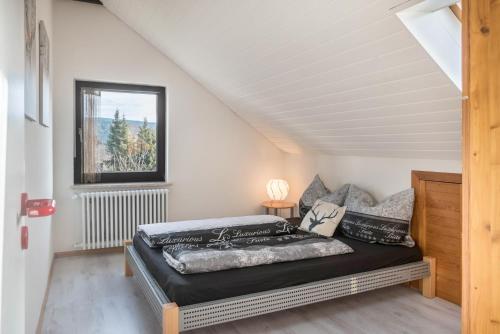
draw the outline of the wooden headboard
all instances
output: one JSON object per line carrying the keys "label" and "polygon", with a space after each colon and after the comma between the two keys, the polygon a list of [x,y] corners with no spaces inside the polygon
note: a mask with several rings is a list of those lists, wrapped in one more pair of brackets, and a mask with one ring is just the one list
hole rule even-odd
{"label": "wooden headboard", "polygon": [[461,174],[417,171],[412,171],[412,186],[415,190],[416,198],[412,223],[412,236],[425,255],[435,257],[437,265],[436,294],[439,297],[457,304],[461,304],[461,241],[462,235],[461,212],[461,188],[462,178]]}

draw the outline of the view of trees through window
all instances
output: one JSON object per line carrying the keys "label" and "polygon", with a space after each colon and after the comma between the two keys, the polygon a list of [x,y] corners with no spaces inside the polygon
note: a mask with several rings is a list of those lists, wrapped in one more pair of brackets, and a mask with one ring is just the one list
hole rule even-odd
{"label": "view of trees through window", "polygon": [[97,121],[97,144],[98,158],[96,162],[98,171],[107,173],[118,172],[144,172],[157,170],[156,105],[156,95],[121,92],[101,91],[101,114]]}

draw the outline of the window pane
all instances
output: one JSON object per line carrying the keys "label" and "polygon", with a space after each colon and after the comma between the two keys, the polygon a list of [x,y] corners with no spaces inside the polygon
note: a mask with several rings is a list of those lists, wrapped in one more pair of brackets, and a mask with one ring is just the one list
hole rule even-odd
{"label": "window pane", "polygon": [[99,173],[138,172],[148,172],[157,171],[157,121],[156,117],[157,107],[157,94],[108,91],[101,91],[100,108],[100,114],[97,120],[97,151],[96,168]]}
{"label": "window pane", "polygon": [[165,147],[166,125],[165,121],[166,91],[165,87],[131,84],[84,81],[76,81],[75,132],[76,151],[74,163],[74,184],[94,183],[161,182],[165,181]]}

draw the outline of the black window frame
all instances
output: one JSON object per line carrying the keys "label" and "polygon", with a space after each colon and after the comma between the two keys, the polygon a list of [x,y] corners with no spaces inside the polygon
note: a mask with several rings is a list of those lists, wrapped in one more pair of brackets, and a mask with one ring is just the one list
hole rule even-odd
{"label": "black window frame", "polygon": [[[150,182],[165,182],[166,149],[165,148],[166,126],[166,91],[165,87],[136,84],[131,84],[103,82],[75,80],[75,141],[74,174],[74,185],[86,184],[119,183]],[[152,93],[157,94],[157,118],[156,122],[157,150],[157,171],[153,172],[126,172],[100,173],[100,180],[94,183],[85,183],[83,180],[83,174],[82,169],[84,156],[83,155],[83,137],[80,135],[83,121],[82,104],[82,88],[93,88],[101,90],[120,92],[147,93]]]}

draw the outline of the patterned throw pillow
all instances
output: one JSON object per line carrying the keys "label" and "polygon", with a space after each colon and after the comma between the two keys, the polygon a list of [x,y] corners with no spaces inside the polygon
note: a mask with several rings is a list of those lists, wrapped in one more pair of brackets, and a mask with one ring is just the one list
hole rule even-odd
{"label": "patterned throw pillow", "polygon": [[305,191],[300,199],[299,204],[299,209],[300,217],[303,218],[309,211],[316,200],[320,199],[326,202],[337,204],[339,206],[343,206],[349,190],[350,185],[348,184],[343,185],[342,187],[332,192],[328,189],[326,187],[317,174],[311,183]]}
{"label": "patterned throw pillow", "polygon": [[320,200],[317,200],[314,204],[309,212],[305,216],[301,224],[299,229],[304,231],[316,233],[328,237],[332,237],[345,212],[347,207],[339,207],[338,205]]}
{"label": "patterned throw pillow", "polygon": [[303,218],[311,208],[316,201],[322,197],[327,195],[330,193],[318,175],[316,175],[310,185],[306,189],[302,195],[299,201],[299,209],[300,217]]}
{"label": "patterned throw pillow", "polygon": [[343,206],[347,197],[350,186],[350,184],[346,184],[341,187],[333,192],[330,193],[320,198],[323,201],[335,204],[341,206]]}
{"label": "patterned throw pillow", "polygon": [[402,245],[412,248],[415,244],[410,235],[410,224],[413,212],[414,198],[415,198],[413,188],[408,189],[388,197],[379,203],[368,193],[351,184],[345,203],[347,210],[340,227],[343,234],[354,239],[374,243]]}

